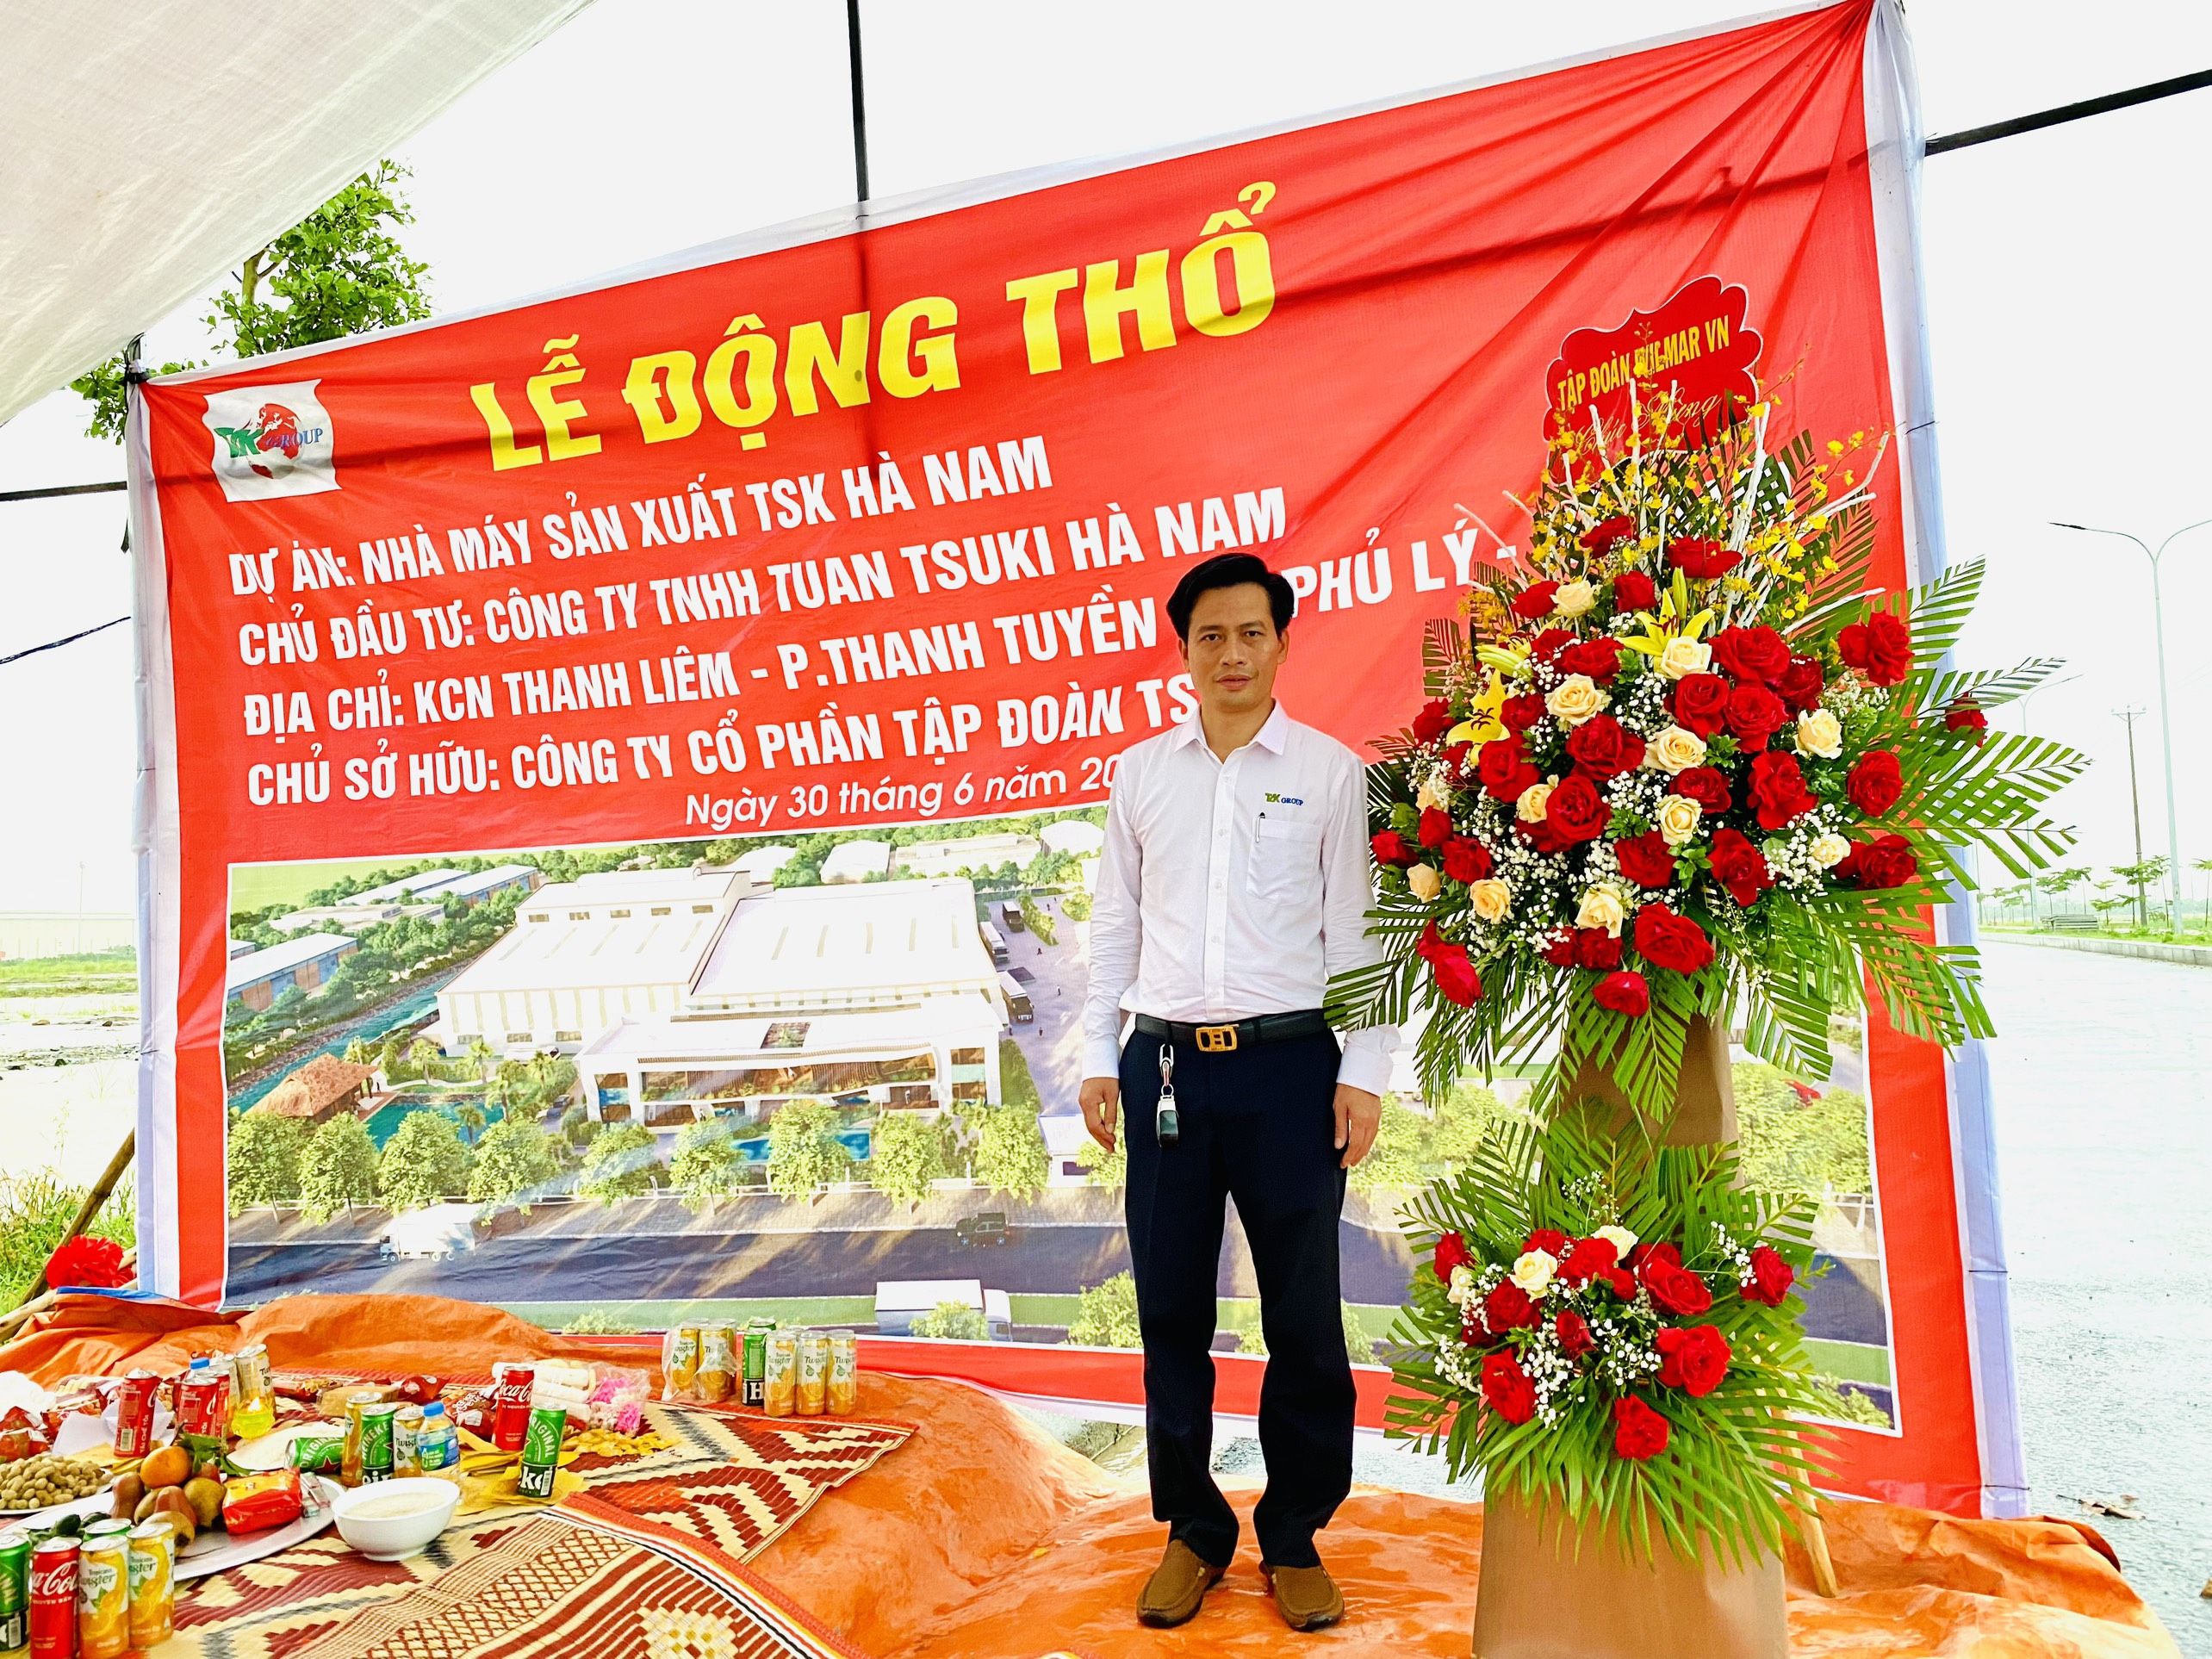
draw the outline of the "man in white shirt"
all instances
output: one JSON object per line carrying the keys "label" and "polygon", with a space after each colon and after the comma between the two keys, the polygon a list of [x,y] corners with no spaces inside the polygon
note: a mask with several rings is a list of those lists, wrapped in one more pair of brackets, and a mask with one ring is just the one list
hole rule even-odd
{"label": "man in white shirt", "polygon": [[1350,1488],[1354,1392],[1341,1327],[1338,1230],[1346,1173],[1373,1142],[1396,1032],[1379,1028],[1351,1032],[1340,1050],[1320,1011],[1330,977],[1380,959],[1364,918],[1372,904],[1363,762],[1339,742],[1289,719],[1272,698],[1296,601],[1289,584],[1253,555],[1231,553],[1192,567],[1167,603],[1201,707],[1193,718],[1123,753],[1115,779],[1092,915],[1082,1104],[1089,1132],[1111,1151],[1118,1111],[1128,1110],[1126,1209],[1144,1347],[1149,1466],[1155,1517],[1171,1524],[1166,1554],[1138,1600],[1143,1623],[1172,1626],[1190,1618],[1233,1556],[1240,1523],[1210,1475],[1216,1282],[1227,1200],[1233,1197],[1256,1268],[1268,1358],[1258,1425],[1270,1481],[1253,1517],[1264,1573],[1292,1628],[1317,1629],[1342,1617],[1343,1602],[1312,1544]]}

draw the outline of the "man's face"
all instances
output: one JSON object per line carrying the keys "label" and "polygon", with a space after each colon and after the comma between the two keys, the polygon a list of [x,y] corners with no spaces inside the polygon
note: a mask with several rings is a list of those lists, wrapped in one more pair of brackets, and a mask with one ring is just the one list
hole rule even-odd
{"label": "man's face", "polygon": [[1209,712],[1234,716],[1267,708],[1277,674],[1288,655],[1288,637],[1276,630],[1266,590],[1255,582],[1204,592],[1195,604],[1182,652],[1201,702]]}

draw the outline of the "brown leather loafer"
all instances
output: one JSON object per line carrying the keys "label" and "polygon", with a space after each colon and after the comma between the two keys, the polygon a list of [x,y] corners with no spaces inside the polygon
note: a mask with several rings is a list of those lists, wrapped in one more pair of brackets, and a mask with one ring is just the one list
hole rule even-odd
{"label": "brown leather loafer", "polygon": [[1225,1568],[1207,1563],[1180,1539],[1170,1539],[1161,1563],[1145,1586],[1138,1601],[1138,1615],[1141,1623],[1157,1628],[1174,1627],[1188,1621],[1198,1612],[1205,1593],[1223,1577]]}
{"label": "brown leather loafer", "polygon": [[1345,1601],[1326,1568],[1318,1564],[1309,1567],[1272,1567],[1263,1564],[1263,1575],[1266,1577],[1281,1615],[1292,1630],[1303,1631],[1320,1629],[1339,1623],[1345,1612]]}

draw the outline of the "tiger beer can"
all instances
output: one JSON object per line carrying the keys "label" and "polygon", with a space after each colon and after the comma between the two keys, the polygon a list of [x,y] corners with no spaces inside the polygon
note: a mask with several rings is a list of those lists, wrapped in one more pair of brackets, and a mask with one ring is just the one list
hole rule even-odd
{"label": "tiger beer can", "polygon": [[830,1370],[828,1387],[828,1407],[830,1414],[842,1416],[853,1414],[857,1407],[857,1339],[851,1332],[837,1332],[830,1336]]}
{"label": "tiger beer can", "polygon": [[175,1529],[165,1520],[158,1519],[138,1525],[130,1535],[127,1571],[129,1601],[128,1625],[131,1647],[143,1650],[169,1640],[174,1627],[174,1565],[177,1544]]}
{"label": "tiger beer can", "polygon": [[776,1330],[765,1334],[762,1408],[769,1416],[788,1417],[795,1414],[799,1345],[796,1333]]}
{"label": "tiger beer can", "polygon": [[77,1582],[78,1659],[121,1659],[131,1647],[129,1623],[128,1544],[127,1537],[105,1534],[84,1538],[79,1549]]}
{"label": "tiger beer can", "polygon": [[741,1404],[758,1409],[763,1403],[767,1339],[768,1333],[765,1327],[748,1327],[743,1334]]}
{"label": "tiger beer can", "polygon": [[518,1489],[522,1497],[536,1499],[553,1498],[567,1416],[564,1408],[552,1406],[532,1406],[521,1451]]}
{"label": "tiger beer can", "polygon": [[382,1401],[363,1407],[361,1413],[361,1450],[360,1482],[364,1484],[391,1480],[395,1473],[395,1447],[398,1402]]}
{"label": "tiger beer can", "polygon": [[797,1409],[801,1415],[821,1415],[825,1411],[830,1363],[830,1340],[826,1333],[810,1331],[801,1335],[799,1342],[798,1372],[796,1395]]}

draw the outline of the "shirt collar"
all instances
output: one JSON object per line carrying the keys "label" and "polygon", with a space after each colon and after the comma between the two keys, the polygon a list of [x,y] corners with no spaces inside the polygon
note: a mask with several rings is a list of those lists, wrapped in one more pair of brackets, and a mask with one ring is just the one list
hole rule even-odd
{"label": "shirt collar", "polygon": [[[1247,746],[1258,746],[1278,755],[1284,752],[1287,744],[1289,719],[1278,699],[1272,709],[1269,717]],[[1183,747],[1203,742],[1202,724],[1199,712],[1195,709],[1188,718],[1171,730],[1171,747]]]}

